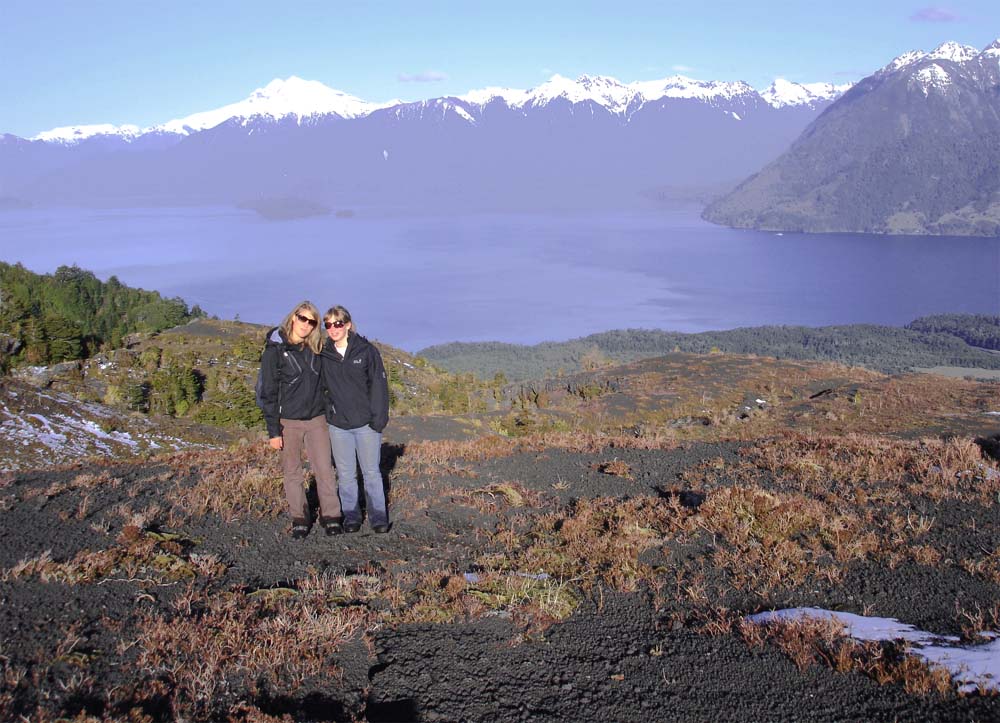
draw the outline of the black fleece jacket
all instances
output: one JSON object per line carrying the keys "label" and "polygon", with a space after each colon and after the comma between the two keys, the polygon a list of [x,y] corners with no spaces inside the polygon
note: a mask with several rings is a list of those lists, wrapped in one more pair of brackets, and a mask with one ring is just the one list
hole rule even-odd
{"label": "black fleece jacket", "polygon": [[328,423],[342,429],[351,429],[369,425],[376,431],[381,433],[389,422],[389,403],[387,379],[382,359],[377,348],[361,336],[350,331],[345,358],[335,350],[332,340],[327,339],[321,354],[322,377],[327,396],[326,416]]}
{"label": "black fleece jacket", "polygon": [[320,360],[307,345],[291,344],[277,326],[269,332],[261,359],[260,386],[258,397],[270,438],[280,437],[282,433],[280,418],[299,420],[307,420],[324,414],[325,406],[320,373]]}

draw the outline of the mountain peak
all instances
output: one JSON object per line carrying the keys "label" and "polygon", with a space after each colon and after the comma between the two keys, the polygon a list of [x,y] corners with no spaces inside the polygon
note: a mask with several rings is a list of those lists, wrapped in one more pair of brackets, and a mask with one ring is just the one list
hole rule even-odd
{"label": "mountain peak", "polygon": [[[964,63],[982,54],[975,47],[958,43],[954,41],[948,41],[941,44],[929,53],[919,50],[912,50],[898,56],[880,70],[881,73],[890,73],[924,60],[946,60],[958,63]],[[1000,39],[989,46],[983,52],[996,45],[1000,44]]]}
{"label": "mountain peak", "polygon": [[933,50],[927,57],[933,59],[938,59],[949,60],[959,63],[964,62],[973,58],[979,54],[979,50],[972,46],[963,45],[953,41],[948,41],[943,43]]}
{"label": "mountain peak", "polygon": [[246,99],[217,109],[194,114],[184,118],[170,121],[153,129],[185,135],[191,132],[214,127],[225,121],[236,118],[244,121],[257,115],[277,120],[287,117],[293,117],[299,122],[308,116],[333,114],[346,119],[367,115],[384,105],[369,103],[349,94],[329,87],[320,82],[291,76],[286,79],[276,78],[262,88],[255,89]]}
{"label": "mountain peak", "polygon": [[910,50],[896,57],[880,70],[883,72],[893,72],[907,66],[917,62],[927,57],[927,53],[921,50]]}
{"label": "mountain peak", "polygon": [[980,55],[990,57],[1000,57],[1000,38],[998,38],[984,48]]}

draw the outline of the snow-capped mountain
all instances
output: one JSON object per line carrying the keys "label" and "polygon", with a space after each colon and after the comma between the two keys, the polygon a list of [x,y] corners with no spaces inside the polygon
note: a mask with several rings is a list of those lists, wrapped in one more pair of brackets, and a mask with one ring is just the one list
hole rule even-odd
{"label": "snow-capped mountain", "polygon": [[848,90],[853,84],[836,85],[829,83],[817,83],[801,84],[778,77],[761,95],[764,100],[774,108],[780,108],[788,106],[803,106],[814,107],[819,103],[831,102]]}
{"label": "snow-capped mountain", "polygon": [[335,116],[345,119],[363,117],[380,108],[395,105],[398,101],[381,104],[371,103],[327,86],[320,82],[305,80],[293,76],[285,80],[275,79],[263,88],[255,90],[247,99],[213,110],[194,114],[153,127],[152,132],[160,131],[185,135],[217,126],[221,123],[236,119],[244,125],[254,118],[262,118],[275,121],[292,118],[299,122],[315,116]]}
{"label": "snow-capped mountain", "polygon": [[707,208],[707,219],[735,226],[787,231],[887,233],[1000,236],[1000,81],[1000,39],[981,50],[949,41],[928,52],[908,51],[857,84],[823,112],[810,127],[784,154],[743,182],[736,190]]}
{"label": "snow-capped mountain", "polygon": [[[470,122],[475,122],[477,114],[469,112],[498,100],[510,107],[524,112],[542,108],[558,99],[574,104],[592,102],[614,114],[626,117],[648,103],[664,99],[691,99],[718,106],[730,103],[737,99],[762,99],[775,108],[799,105],[813,107],[818,103],[831,101],[850,86],[819,83],[804,86],[779,79],[780,92],[773,85],[761,95],[745,82],[703,81],[677,75],[658,80],[623,83],[611,77],[586,75],[574,80],[556,74],[544,83],[531,90],[492,87],[470,92],[455,99],[464,103],[449,108]],[[59,127],[37,134],[31,140],[70,145],[96,138],[117,139],[127,144],[147,135],[185,136],[230,122],[245,126],[255,121],[274,122],[292,119],[297,123],[332,117],[347,119],[363,118],[380,109],[411,105],[397,100],[380,103],[372,103],[319,83],[293,76],[286,79],[276,79],[241,101],[142,129],[134,125],[97,124]],[[433,104],[444,99],[431,99],[420,103]]]}
{"label": "snow-capped mountain", "polygon": [[774,157],[827,105],[840,88],[813,88],[765,97],[744,82],[703,81],[677,75],[657,80],[624,83],[607,76],[582,76],[574,80],[556,75],[533,89],[487,88],[452,97],[410,102],[370,103],[316,82],[293,78],[273,81],[243,101],[139,130],[132,126],[59,129],[30,141],[0,142],[0,195],[37,204],[238,204],[252,199],[295,198],[330,207],[455,204],[511,208],[550,203],[576,206],[597,203],[628,203],[661,193],[657,188],[727,183]]}
{"label": "snow-capped mountain", "polygon": [[522,109],[542,107],[559,98],[574,104],[590,101],[615,114],[623,115],[637,110],[642,104],[666,98],[681,99],[694,99],[707,102],[726,101],[743,96],[753,95],[757,92],[744,82],[701,81],[678,75],[654,81],[641,81],[625,84],[611,77],[583,75],[575,81],[556,74],[546,82],[530,91],[492,88],[471,92],[460,98],[478,106],[499,98],[506,102],[510,107]]}
{"label": "snow-capped mountain", "polygon": [[882,74],[891,73],[924,60],[946,60],[955,63],[963,63],[976,57],[981,52],[973,46],[963,45],[950,41],[940,45],[929,53],[919,50],[913,50],[906,52],[895,58],[880,70]]}
{"label": "snow-capped mountain", "polygon": [[73,144],[97,136],[116,136],[128,141],[133,140],[144,132],[136,125],[127,125],[117,126],[110,124],[94,124],[92,125],[78,125],[55,128],[38,134],[31,139],[49,142]]}
{"label": "snow-capped mountain", "polygon": [[245,125],[255,118],[276,121],[293,118],[298,122],[317,116],[334,116],[345,119],[362,117],[380,108],[397,104],[399,100],[383,104],[371,103],[329,87],[320,82],[307,80],[292,76],[287,79],[276,79],[256,90],[246,99],[216,109],[192,114],[144,129],[134,125],[117,126],[109,124],[59,127],[39,134],[30,139],[67,144],[77,143],[98,136],[115,136],[129,143],[146,134],[171,134],[182,136],[208,129],[233,120]]}

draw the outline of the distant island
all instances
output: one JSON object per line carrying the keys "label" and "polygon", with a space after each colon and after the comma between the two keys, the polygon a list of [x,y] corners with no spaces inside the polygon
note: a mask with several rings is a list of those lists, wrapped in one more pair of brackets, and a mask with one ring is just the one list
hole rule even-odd
{"label": "distant island", "polygon": [[[283,197],[252,200],[239,203],[237,207],[244,210],[251,210],[267,220],[291,220],[319,216],[327,216],[333,210],[323,204],[299,198]],[[341,211],[336,215],[341,218]]]}
{"label": "distant island", "polygon": [[33,202],[13,197],[0,197],[0,211],[9,210],[21,210],[33,207]]}

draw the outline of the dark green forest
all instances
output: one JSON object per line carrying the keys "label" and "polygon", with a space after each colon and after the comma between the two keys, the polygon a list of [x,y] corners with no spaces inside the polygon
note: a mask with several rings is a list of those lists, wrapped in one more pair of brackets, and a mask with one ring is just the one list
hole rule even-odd
{"label": "dark green forest", "polygon": [[615,362],[622,363],[677,351],[697,353],[719,352],[768,356],[787,359],[822,360],[865,367],[888,373],[896,373],[916,368],[947,366],[1000,369],[1000,355],[988,350],[1000,348],[1000,317],[964,315],[921,317],[905,328],[871,325],[832,326],[828,327],[768,326],[690,334],[638,329],[610,331],[564,342],[549,342],[528,346],[492,342],[444,344],[427,348],[418,353],[436,365],[451,372],[471,372],[487,380],[502,371],[511,382],[592,368]]}
{"label": "dark green forest", "polygon": [[947,334],[958,337],[971,346],[993,350],[1000,350],[1000,316],[961,314],[947,314],[922,317],[907,325],[908,329],[925,333]]}
{"label": "dark green forest", "polygon": [[159,293],[125,286],[114,275],[104,283],[92,273],[75,266],[61,266],[52,274],[36,274],[17,264],[0,263],[0,331],[4,363],[46,364],[89,357],[101,350],[121,347],[125,338],[134,332],[153,333],[182,324],[205,313],[196,306],[190,310],[181,298],[164,299]]}

